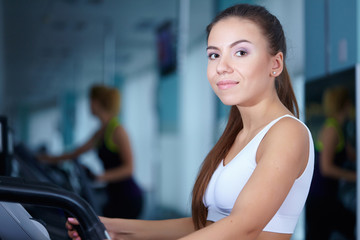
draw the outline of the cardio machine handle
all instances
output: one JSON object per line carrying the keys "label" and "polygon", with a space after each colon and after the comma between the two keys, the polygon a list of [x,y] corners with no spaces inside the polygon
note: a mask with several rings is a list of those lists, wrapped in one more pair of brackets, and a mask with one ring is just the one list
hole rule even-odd
{"label": "cardio machine handle", "polygon": [[21,178],[13,177],[0,176],[0,201],[13,202],[38,205],[61,208],[67,211],[76,217],[80,224],[83,231],[84,237],[85,239],[94,240],[99,240],[110,239],[108,234],[105,228],[92,208],[86,201],[74,193],[68,191],[60,188],[55,185],[41,182],[28,182]]}

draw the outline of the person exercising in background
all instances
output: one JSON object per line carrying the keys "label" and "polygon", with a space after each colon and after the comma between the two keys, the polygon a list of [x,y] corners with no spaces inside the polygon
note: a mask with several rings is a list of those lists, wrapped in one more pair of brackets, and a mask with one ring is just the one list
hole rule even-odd
{"label": "person exercising in background", "polygon": [[107,183],[106,190],[108,199],[103,209],[103,215],[109,217],[117,217],[134,219],[139,217],[142,209],[143,199],[141,190],[133,178],[134,161],[129,138],[127,133],[117,117],[120,106],[120,94],[117,89],[108,87],[103,85],[94,85],[90,91],[90,105],[92,114],[100,120],[101,126],[89,140],[84,144],[71,152],[56,156],[42,155],[38,157],[41,161],[55,164],[63,161],[75,159],[83,153],[95,148],[104,166],[104,173],[95,177],[96,181]]}
{"label": "person exercising in background", "polygon": [[337,86],[326,89],[324,93],[322,103],[326,119],[321,129],[316,143],[314,176],[312,185],[310,189],[308,201],[306,206],[307,240],[330,239],[333,232],[337,231],[347,237],[347,239],[355,239],[356,215],[345,207],[339,198],[340,182],[342,181],[355,184],[356,180],[356,171],[345,168],[345,163],[351,160],[356,161],[355,150],[351,147],[346,138],[344,133],[344,129],[346,122],[350,117],[353,106],[348,89],[342,86]]}

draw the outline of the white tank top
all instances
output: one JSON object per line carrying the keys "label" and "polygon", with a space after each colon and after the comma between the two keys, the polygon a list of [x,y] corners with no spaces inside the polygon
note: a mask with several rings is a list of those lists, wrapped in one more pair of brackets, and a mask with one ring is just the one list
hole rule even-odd
{"label": "white tank top", "polygon": [[271,127],[283,117],[290,117],[295,119],[303,124],[307,128],[309,136],[309,155],[307,165],[304,171],[300,177],[296,179],[289,193],[279,209],[263,230],[263,231],[292,234],[293,233],[299,217],[304,206],[309,190],[312,178],[314,166],[314,147],[312,137],[308,128],[298,119],[290,115],[285,115],[272,121],[259,132],[225,167],[222,160],[212,176],[204,196],[203,201],[208,210],[207,220],[215,222],[229,215],[239,194],[252,174],[257,165],[256,160],[256,153],[259,145],[265,135]]}

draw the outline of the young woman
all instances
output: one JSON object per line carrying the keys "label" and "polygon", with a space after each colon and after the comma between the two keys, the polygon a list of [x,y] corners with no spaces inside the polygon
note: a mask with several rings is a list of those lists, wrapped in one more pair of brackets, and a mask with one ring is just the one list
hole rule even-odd
{"label": "young woman", "polygon": [[85,152],[95,148],[100,159],[103,163],[105,171],[102,175],[96,177],[96,180],[106,183],[107,200],[103,209],[103,215],[109,217],[136,218],[140,215],[142,207],[142,194],[140,189],[133,179],[133,159],[130,141],[126,132],[119,122],[117,115],[119,111],[120,99],[120,95],[117,89],[111,88],[101,85],[94,85],[90,91],[90,105],[92,114],[100,120],[101,126],[99,130],[83,145],[71,152],[58,156],[40,156],[39,159],[51,163],[57,163],[63,161],[75,159],[80,155]]}
{"label": "young woman", "polygon": [[[260,6],[241,4],[229,8],[220,13],[208,27],[208,42],[207,46],[208,64],[207,76],[213,90],[223,103],[232,106],[227,126],[223,134],[205,159],[193,189],[192,210],[192,218],[187,218],[157,221],[149,221],[101,218],[113,239],[189,239],[226,239],[289,240],[292,234],[307,197],[313,172],[314,154],[311,134],[304,124],[297,119],[298,109],[285,64],[286,48],[285,37],[280,22],[264,8]],[[77,223],[76,219],[69,219],[66,224],[70,238],[77,239],[78,234],[73,229],[73,225]]]}

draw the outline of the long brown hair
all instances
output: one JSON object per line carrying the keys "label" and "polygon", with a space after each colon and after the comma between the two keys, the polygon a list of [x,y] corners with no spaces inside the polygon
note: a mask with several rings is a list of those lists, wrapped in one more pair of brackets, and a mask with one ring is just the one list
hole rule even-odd
{"label": "long brown hair", "polygon": [[[203,198],[211,177],[218,166],[228,153],[238,133],[243,127],[242,119],[239,111],[236,106],[232,106],[230,112],[228,121],[224,132],[215,145],[206,157],[203,163],[193,189],[192,206],[192,217],[195,228],[199,229],[206,226],[207,210],[203,202]],[[237,17],[249,20],[257,24],[268,41],[269,53],[274,56],[279,52],[283,53],[285,60],[286,54],[286,41],[282,27],[278,19],[261,6],[245,4],[239,4],[228,8],[221,12],[206,28],[208,37],[214,25],[221,20],[230,17]],[[275,79],[275,85],[280,101],[298,118],[298,106],[292,86],[289,74],[288,74],[284,59],[284,65],[282,73]]]}

